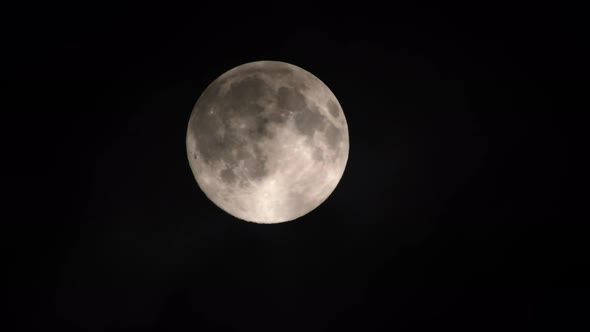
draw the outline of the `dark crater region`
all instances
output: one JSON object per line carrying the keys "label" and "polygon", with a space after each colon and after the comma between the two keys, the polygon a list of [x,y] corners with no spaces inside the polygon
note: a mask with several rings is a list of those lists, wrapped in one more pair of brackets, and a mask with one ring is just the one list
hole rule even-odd
{"label": "dark crater region", "polygon": [[[230,76],[212,83],[203,93],[198,101],[190,124],[192,134],[196,136],[197,148],[205,163],[210,164],[217,161],[225,161],[227,168],[220,170],[220,176],[224,182],[233,183],[239,180],[234,172],[235,167],[242,161],[247,178],[255,180],[265,177],[268,173],[266,166],[267,157],[257,144],[263,139],[274,137],[269,127],[273,124],[282,125],[292,116],[299,132],[311,139],[316,131],[325,131],[329,146],[336,149],[341,139],[341,132],[323,116],[318,108],[303,95],[296,87],[280,87],[277,92],[258,75],[260,68],[251,68],[236,72],[237,78]],[[291,68],[264,68],[265,74],[269,69],[271,76],[292,74]],[[269,97],[278,102],[266,110],[261,101],[263,97]],[[239,121],[247,125],[244,131],[238,131],[229,124],[233,121]],[[234,80],[225,94],[220,94],[220,87],[228,80]],[[333,102],[328,105],[330,113],[339,115],[339,107]],[[317,151],[314,156],[319,160],[323,158]]]}

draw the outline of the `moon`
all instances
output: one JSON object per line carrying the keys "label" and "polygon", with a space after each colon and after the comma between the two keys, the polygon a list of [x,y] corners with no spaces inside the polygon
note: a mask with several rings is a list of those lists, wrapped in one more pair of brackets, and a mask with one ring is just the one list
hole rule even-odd
{"label": "moon", "polygon": [[272,224],[290,221],[302,217],[322,204],[332,193],[343,176],[349,153],[349,136],[347,122],[340,104],[330,89],[318,78],[304,69],[288,63],[276,61],[255,61],[238,66],[221,75],[206,88],[199,98],[191,113],[187,130],[186,145],[189,164],[199,187],[214,204],[234,217],[246,221],[264,224]]}

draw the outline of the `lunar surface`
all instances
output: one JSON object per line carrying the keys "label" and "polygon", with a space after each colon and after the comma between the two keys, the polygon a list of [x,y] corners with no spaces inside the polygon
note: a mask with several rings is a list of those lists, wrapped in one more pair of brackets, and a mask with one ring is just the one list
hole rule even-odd
{"label": "lunar surface", "polygon": [[198,99],[189,120],[186,142],[189,163],[198,185],[210,200],[223,210],[237,218],[247,221],[266,224],[290,221],[305,215],[323,203],[334,190],[342,177],[348,159],[349,147],[348,127],[341,105],[328,87],[316,77],[302,68],[287,63],[274,61],[259,61],[244,64],[227,71],[209,85]]}

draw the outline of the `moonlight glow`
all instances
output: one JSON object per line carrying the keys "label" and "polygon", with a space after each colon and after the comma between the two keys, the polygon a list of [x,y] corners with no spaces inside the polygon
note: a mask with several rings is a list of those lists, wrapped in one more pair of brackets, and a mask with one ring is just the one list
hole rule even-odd
{"label": "moonlight glow", "polygon": [[294,65],[272,61],[260,61],[245,64],[234,68],[223,74],[208,86],[195,105],[189,121],[187,133],[187,152],[190,166],[199,186],[211,201],[230,214],[240,219],[260,223],[279,223],[299,218],[319,206],[333,191],[342,177],[347,162],[349,149],[348,127],[340,104],[328,87],[312,74]]}

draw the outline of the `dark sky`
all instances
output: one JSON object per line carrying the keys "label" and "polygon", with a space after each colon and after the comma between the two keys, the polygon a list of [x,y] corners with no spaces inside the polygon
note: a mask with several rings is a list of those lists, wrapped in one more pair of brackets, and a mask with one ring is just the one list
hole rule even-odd
{"label": "dark sky", "polygon": [[[10,316],[20,329],[100,331],[127,330],[158,331],[407,331],[412,330],[525,331],[543,328],[567,331],[586,323],[587,308],[582,271],[586,263],[584,221],[574,212],[583,199],[576,194],[575,155],[585,151],[576,148],[576,107],[568,97],[582,80],[576,63],[583,40],[576,20],[551,7],[417,6],[368,7],[304,5],[296,2],[238,8],[230,4],[165,7],[161,4],[111,7],[99,5],[56,5],[15,9],[7,39],[10,94],[6,97],[15,101],[4,131],[11,161],[4,161],[14,215],[6,212],[8,252],[16,267],[7,269],[14,280],[4,286]],[[310,71],[328,85],[342,104],[350,130],[350,155],[345,173],[334,193],[320,207],[296,221],[270,226],[239,221],[215,206],[198,188],[188,164],[185,149],[186,125],[195,102],[209,83],[230,68],[254,60],[286,61]]]}

